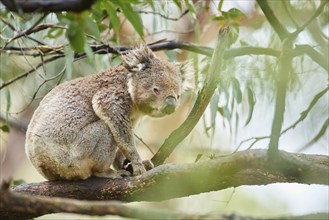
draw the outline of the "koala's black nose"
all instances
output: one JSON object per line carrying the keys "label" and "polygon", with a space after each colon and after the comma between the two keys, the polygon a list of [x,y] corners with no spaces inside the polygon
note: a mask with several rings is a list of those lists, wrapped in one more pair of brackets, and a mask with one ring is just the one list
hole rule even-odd
{"label": "koala's black nose", "polygon": [[165,101],[165,106],[162,111],[162,112],[166,114],[170,114],[174,112],[176,108],[177,104],[177,102],[176,98],[172,96],[168,96]]}

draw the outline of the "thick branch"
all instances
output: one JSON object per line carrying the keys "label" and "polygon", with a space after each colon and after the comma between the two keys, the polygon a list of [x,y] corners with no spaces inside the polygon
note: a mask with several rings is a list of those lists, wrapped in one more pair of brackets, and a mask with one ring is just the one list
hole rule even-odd
{"label": "thick branch", "polygon": [[[26,195],[9,191],[5,184],[2,184],[0,191],[1,199],[0,208],[1,206],[0,215],[1,219],[5,219],[9,220],[13,219],[17,220],[31,218],[41,216],[45,214],[56,213],[71,213],[93,215],[117,215],[123,217],[142,219],[211,219],[234,220],[253,220],[256,218],[245,216],[240,216],[236,214],[211,213],[207,214],[188,214],[180,212],[175,212],[168,210],[161,210],[153,207],[143,208],[130,207],[127,205],[117,201],[81,201],[72,199],[56,198],[51,198],[36,196]],[[280,215],[279,219],[327,219],[328,213],[322,213],[318,214],[311,214],[304,216],[284,217]],[[261,218],[257,218],[258,220],[262,220]],[[265,219],[270,220],[269,218],[263,218]]]}
{"label": "thick branch", "polygon": [[[159,215],[165,218],[188,218],[186,219],[209,217],[208,215],[202,216],[155,210],[148,210],[149,216],[143,209],[139,210],[128,207],[118,202],[100,202],[94,203],[71,200],[61,200],[57,198],[48,198],[34,197],[39,196],[59,197],[83,200],[110,200],[133,201],[155,201],[191,195],[245,185],[259,185],[283,182],[311,184],[329,184],[329,157],[321,155],[310,155],[284,152],[280,151],[280,160],[277,167],[267,161],[267,150],[251,150],[238,152],[227,156],[218,157],[212,160],[190,164],[172,164],[160,165],[141,176],[118,179],[92,178],[80,181],[51,181],[27,184],[12,187],[10,191],[1,189],[0,196],[0,219],[30,217],[57,212],[66,212],[96,215],[114,214],[127,217],[150,218]],[[231,215],[229,219],[234,219]]]}
{"label": "thick branch", "polygon": [[30,1],[22,0],[0,0],[6,7],[9,11],[18,12],[22,13],[23,12],[54,12],[69,11],[80,12],[82,11],[90,8],[94,1],[95,0],[46,0],[48,1],[40,0],[28,0]]}
{"label": "thick branch", "polygon": [[276,94],[275,107],[274,114],[272,122],[271,136],[269,145],[269,149],[270,159],[275,159],[276,154],[278,150],[279,140],[281,136],[281,132],[284,119],[284,115],[286,103],[286,98],[287,88],[290,78],[290,73],[292,69],[292,60],[293,58],[291,54],[292,46],[291,41],[285,40],[283,44],[283,49],[280,57],[278,61],[278,70],[276,78],[276,90],[277,88]]}
{"label": "thick branch", "polygon": [[217,40],[217,44],[212,57],[209,69],[204,84],[188,117],[180,127],[170,134],[170,135],[165,141],[160,148],[157,153],[153,156],[152,161],[155,166],[162,164],[172,152],[175,148],[192,130],[198,122],[201,117],[206,109],[211,98],[216,88],[218,83],[221,76],[220,72],[221,68],[223,62],[218,62],[224,59],[224,53],[226,49],[229,45],[230,39],[230,31],[228,27],[227,28],[221,29]]}
{"label": "thick branch", "polygon": [[[53,61],[65,56],[63,51],[64,45],[49,46],[43,46],[31,47],[19,47],[9,46],[1,47],[0,53],[1,52],[5,51],[9,53],[12,51],[38,51],[31,56],[38,56],[42,54],[43,56],[59,54],[40,63],[35,67],[30,70],[19,75],[1,84],[0,85],[0,90],[10,85],[16,81],[27,76],[32,73],[37,69],[45,64]],[[154,51],[166,50],[175,49],[182,49],[208,56],[212,56],[213,49],[208,47],[197,45],[188,42],[176,41],[167,41],[149,45],[150,49]],[[240,56],[251,55],[265,55],[270,56],[279,57],[280,52],[274,49],[269,48],[255,47],[243,47],[239,48],[228,49],[225,53],[223,58],[227,59],[232,58]],[[329,65],[324,56],[308,45],[297,45],[293,52],[293,56],[299,56],[305,54],[311,57],[312,60],[328,71]],[[133,48],[133,46],[114,46],[108,45],[102,44],[104,45],[91,45],[91,48],[95,54],[118,54],[123,51],[129,50]],[[85,52],[81,54],[75,54],[75,59],[77,60],[87,56]],[[24,52],[23,55],[29,55]]]}
{"label": "thick branch", "polygon": [[49,181],[45,182],[20,185],[12,188],[13,192],[19,192],[31,195],[41,195],[46,196],[71,198],[85,200],[110,200],[133,201],[155,201],[180,197],[245,185],[259,185],[283,182],[289,182],[309,184],[324,184],[328,185],[329,165],[329,156],[317,155],[298,154],[279,151],[280,157],[276,167],[267,160],[267,150],[251,150],[238,152],[227,156],[218,157],[212,160],[190,164],[169,164],[161,165],[149,171],[141,176],[118,179],[105,179],[93,178],[81,181]]}

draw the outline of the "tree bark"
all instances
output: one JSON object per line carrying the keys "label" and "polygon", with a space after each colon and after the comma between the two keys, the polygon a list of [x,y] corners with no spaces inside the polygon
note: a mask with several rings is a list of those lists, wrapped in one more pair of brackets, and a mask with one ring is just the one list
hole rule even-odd
{"label": "tree bark", "polygon": [[[8,215],[17,218],[24,216],[33,217],[55,212],[70,212],[70,206],[61,205],[65,199],[58,202],[57,198],[46,198],[46,202],[36,196],[60,197],[83,200],[109,200],[132,201],[157,201],[180,197],[245,185],[264,185],[273,183],[329,184],[329,157],[322,155],[311,155],[279,151],[279,158],[275,163],[267,158],[267,150],[258,149],[238,152],[225,156],[221,156],[211,160],[188,164],[165,164],[157,167],[140,176],[117,179],[95,178],[78,181],[50,181],[13,186],[9,191],[5,187],[1,187],[0,219],[7,219]],[[93,211],[97,214],[104,213],[113,214],[115,209],[120,213],[125,213],[126,208],[116,203],[108,203],[112,208],[105,209],[103,203]],[[85,204],[78,204],[71,209],[73,213],[86,213]],[[154,215],[161,213],[165,212],[154,211]],[[186,219],[192,215],[186,215]]]}
{"label": "tree bark", "polygon": [[76,12],[80,12],[84,10],[89,9],[94,2],[94,0],[39,0],[28,0],[30,1],[22,0],[0,0],[6,7],[9,11],[17,12],[21,13],[34,12],[32,13],[45,12],[49,13],[51,12],[72,11]]}
{"label": "tree bark", "polygon": [[285,183],[323,184],[328,185],[329,179],[329,157],[322,155],[311,155],[296,153],[290,153],[280,150],[278,160],[274,163],[267,161],[267,150],[258,149],[254,150],[243,151],[228,155],[215,158],[216,159],[190,164],[165,164],[157,167],[140,176],[117,179],[95,178],[78,181],[49,181],[38,183],[25,184],[12,187],[11,191],[35,195],[71,198],[83,200],[110,200],[133,201],[157,201],[180,197],[245,185],[263,185],[273,183]]}

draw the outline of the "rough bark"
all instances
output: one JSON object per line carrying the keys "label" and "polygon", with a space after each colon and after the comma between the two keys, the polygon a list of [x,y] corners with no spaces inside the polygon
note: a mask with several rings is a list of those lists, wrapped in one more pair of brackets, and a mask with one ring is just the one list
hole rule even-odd
{"label": "rough bark", "polygon": [[22,0],[1,0],[0,2],[2,2],[6,7],[9,11],[24,13],[29,12],[34,12],[32,13],[41,12],[45,12],[49,13],[52,12],[69,11],[80,12],[84,10],[89,9],[94,2],[94,0],[46,0],[48,1],[42,0],[28,0],[30,1]]}
{"label": "rough bark", "polygon": [[[86,205],[78,203],[74,206],[76,200],[67,201],[70,205],[73,201],[73,206],[66,206],[65,200],[57,198],[45,198],[46,202],[38,196],[59,197],[83,200],[109,200],[132,201],[156,201],[180,197],[245,185],[264,185],[274,183],[329,184],[329,157],[322,155],[311,155],[279,151],[279,156],[277,161],[268,160],[267,151],[259,149],[239,152],[211,160],[189,164],[167,164],[156,167],[141,176],[118,179],[92,178],[81,181],[50,181],[13,186],[9,191],[1,187],[0,219],[17,218],[38,216],[50,213],[58,212],[87,213],[100,215],[111,214],[117,214],[128,217],[144,218],[135,214],[143,215],[141,211],[128,209],[117,203],[92,203],[99,208],[88,209]],[[192,215],[178,215],[174,213],[153,210],[155,215],[168,213],[169,218],[192,218]],[[193,216],[200,219],[206,216]],[[127,216],[127,212],[133,216]],[[104,208],[108,206],[113,208]]]}
{"label": "rough bark", "polygon": [[275,164],[267,160],[267,151],[259,149],[238,152],[227,156],[223,156],[212,160],[190,164],[167,164],[159,166],[149,171],[143,175],[135,177],[128,177],[120,179],[108,179],[92,178],[81,181],[49,181],[38,183],[25,184],[12,187],[11,191],[35,195],[71,198],[83,200],[110,200],[133,201],[157,201],[180,197],[245,185],[259,185],[288,182],[310,184],[323,184],[328,185],[329,179],[329,160],[328,156],[291,153],[280,151],[278,159]]}

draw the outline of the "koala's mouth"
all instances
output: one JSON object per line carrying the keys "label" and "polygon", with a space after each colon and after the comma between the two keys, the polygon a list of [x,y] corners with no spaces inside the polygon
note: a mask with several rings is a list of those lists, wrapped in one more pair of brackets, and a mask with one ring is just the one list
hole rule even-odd
{"label": "koala's mouth", "polygon": [[143,105],[139,108],[142,113],[143,111],[143,113],[153,117],[162,117],[171,114],[175,112],[177,108],[177,103],[176,101],[174,102],[167,102],[162,106],[160,108],[156,108],[148,105]]}

